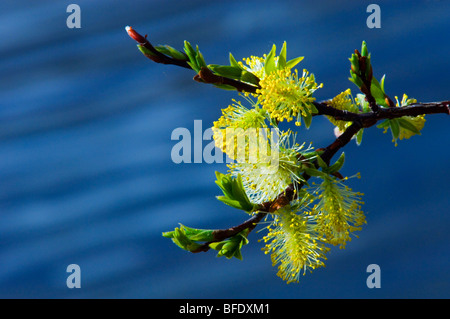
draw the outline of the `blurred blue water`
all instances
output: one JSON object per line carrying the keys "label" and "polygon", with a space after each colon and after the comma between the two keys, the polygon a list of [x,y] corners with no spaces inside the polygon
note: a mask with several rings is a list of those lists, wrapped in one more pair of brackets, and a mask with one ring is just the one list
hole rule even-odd
{"label": "blurred blue water", "polygon": [[[180,222],[189,226],[209,228],[227,227],[241,222],[247,217],[214,199],[219,191],[213,182],[215,170],[227,170],[222,164],[174,164],[170,158],[172,130],[178,127],[193,128],[194,119],[201,119],[205,129],[236,94],[193,82],[191,71],[152,63],[140,54],[123,29],[127,24],[148,35],[154,44],[163,43],[180,48],[184,39],[199,45],[208,63],[226,63],[230,51],[238,59],[267,52],[273,43],[288,42],[288,57],[306,56],[301,66],[315,73],[317,80],[326,85],[316,93],[319,100],[329,98],[351,86],[348,80],[348,56],[364,40],[368,42],[377,78],[386,73],[386,88],[392,96],[407,93],[421,101],[449,99],[449,1],[378,1],[382,11],[382,29],[369,29],[365,26],[367,1],[138,1],[114,2],[104,1],[77,1],[82,10],[82,29],[67,29],[66,1],[3,1],[0,5],[0,187],[0,297],[5,298],[421,298],[450,298],[449,252],[449,146],[448,117],[441,115],[428,116],[423,133],[394,147],[388,135],[374,129],[365,131],[363,146],[347,145],[344,174],[362,173],[363,179],[350,182],[354,188],[365,193],[368,224],[345,250],[332,249],[326,267],[302,278],[300,284],[288,286],[276,276],[269,258],[261,252],[260,233],[250,235],[251,244],[243,249],[244,261],[216,258],[213,252],[194,255],[184,252],[161,236],[161,232],[173,229]],[[306,135],[318,148],[333,141],[331,125],[319,119]],[[368,289],[366,267],[373,263],[379,264],[382,271],[382,289]],[[68,289],[66,267],[73,263],[80,265],[82,272],[82,289]]]}

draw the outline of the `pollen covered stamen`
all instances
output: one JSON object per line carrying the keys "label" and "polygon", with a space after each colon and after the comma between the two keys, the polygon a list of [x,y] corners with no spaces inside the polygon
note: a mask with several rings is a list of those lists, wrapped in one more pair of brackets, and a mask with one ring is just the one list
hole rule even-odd
{"label": "pollen covered stamen", "polygon": [[291,121],[295,116],[297,119],[295,124],[300,125],[302,116],[305,117],[313,113],[314,106],[312,104],[316,99],[311,95],[323,84],[317,85],[313,74],[309,75],[308,70],[303,70],[302,77],[299,78],[298,71],[291,73],[290,67],[272,72],[260,81],[261,88],[256,91],[260,94],[258,100],[261,104],[263,108],[269,112],[270,116],[280,122],[284,120]]}
{"label": "pollen covered stamen", "polygon": [[319,267],[325,266],[323,260],[326,260],[325,253],[329,250],[319,239],[315,223],[314,217],[295,213],[290,207],[286,207],[276,212],[276,216],[272,227],[268,227],[268,233],[263,239],[266,244],[264,250],[266,254],[271,254],[271,259],[274,266],[278,264],[278,271],[277,275],[289,283],[294,282],[298,282],[300,273],[305,274],[307,270],[311,271]]}

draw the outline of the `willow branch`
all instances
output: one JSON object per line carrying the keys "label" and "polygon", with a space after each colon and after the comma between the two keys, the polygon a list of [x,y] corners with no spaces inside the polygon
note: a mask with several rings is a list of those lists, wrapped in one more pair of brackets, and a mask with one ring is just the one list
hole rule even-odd
{"label": "willow branch", "polygon": [[375,121],[386,119],[392,119],[407,116],[416,116],[426,114],[438,114],[436,113],[450,114],[450,101],[443,101],[441,102],[415,103],[402,107],[393,107],[385,108],[380,106],[377,112],[361,113],[355,113],[344,110],[339,110],[327,105],[327,102],[314,102],[315,106],[319,112],[314,116],[323,115],[331,116],[337,120],[348,121],[361,121],[364,127],[368,127]]}
{"label": "willow branch", "polygon": [[[334,155],[342,148],[350,142],[360,129],[371,127],[381,120],[399,118],[405,116],[417,116],[425,114],[436,114],[440,113],[450,115],[450,101],[415,103],[402,107],[394,107],[393,101],[388,98],[388,108],[378,105],[371,93],[369,88],[372,75],[371,72],[363,81],[362,91],[366,96],[372,111],[367,113],[357,113],[337,109],[324,102],[312,102],[318,111],[314,116],[324,115],[332,117],[337,120],[353,122],[342,134],[323,150],[321,157],[328,164]],[[214,240],[203,244],[195,252],[209,251],[211,242],[218,242],[234,236],[247,228],[250,233],[267,214],[272,213],[287,205],[296,198],[299,189],[305,185],[310,176],[304,172],[301,181],[295,184],[290,184],[275,200],[266,202],[259,205],[257,212],[241,224],[225,229],[214,230],[213,235]],[[194,77],[195,81],[211,84],[224,84],[234,87],[237,91],[256,94],[260,86],[216,75],[208,67],[203,67]],[[156,63],[171,64],[186,68],[192,69],[186,61],[172,58],[161,53],[154,48],[147,39],[136,32],[131,27],[127,27],[128,34],[141,45],[153,53],[146,56]],[[316,162],[311,163],[317,166]]]}

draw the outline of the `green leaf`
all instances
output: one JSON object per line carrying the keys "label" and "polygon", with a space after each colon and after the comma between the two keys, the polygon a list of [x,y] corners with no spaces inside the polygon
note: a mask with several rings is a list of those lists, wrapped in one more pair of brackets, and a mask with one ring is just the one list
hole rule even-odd
{"label": "green leaf", "polygon": [[366,62],[365,77],[368,78],[369,78],[369,73],[370,75],[372,67],[371,64],[371,55],[369,52],[369,54],[366,58]]}
{"label": "green leaf", "polygon": [[244,191],[242,180],[240,173],[235,180],[234,178],[235,183],[233,184],[232,193],[234,198],[240,201],[240,200],[244,200],[247,199],[246,196],[245,189]]}
{"label": "green leaf", "polygon": [[197,251],[202,245],[197,241],[204,242],[208,242],[214,240],[214,230],[200,229],[191,228],[180,224],[180,228],[175,228],[174,231],[166,232],[162,233],[163,237],[167,238],[171,238],[174,243],[181,248],[188,251],[192,252]]}
{"label": "green leaf", "polygon": [[196,58],[197,64],[201,70],[201,67],[207,67],[207,66],[202,54],[201,53],[198,49],[198,48],[197,46]]}
{"label": "green leaf", "polygon": [[141,52],[142,53],[147,56],[156,56],[156,54],[148,49],[144,46],[140,44],[137,45],[138,48]]}
{"label": "green leaf", "polygon": [[345,154],[343,151],[340,156],[336,162],[327,169],[327,172],[331,174],[339,171],[342,167],[345,161]]}
{"label": "green leaf", "polygon": [[387,121],[389,121],[389,123],[392,134],[394,140],[397,140],[399,136],[400,129],[399,128],[399,124],[397,120],[398,119],[392,119]]}
{"label": "green leaf", "polygon": [[229,57],[230,63],[231,66],[241,68],[242,70],[242,68],[236,60],[232,54],[233,53],[229,53]]}
{"label": "green leaf", "polygon": [[385,97],[386,97],[381,86],[381,85],[375,77],[372,77],[371,87],[370,89],[371,93],[377,101],[378,104],[381,104],[387,106],[385,101]]}
{"label": "green leaf", "polygon": [[200,69],[197,65],[196,63],[193,63],[189,61],[187,61],[187,63],[194,71],[198,73],[200,70]]}
{"label": "green leaf", "polygon": [[361,51],[361,55],[367,57],[368,55],[368,51],[367,46],[365,41],[363,41],[362,44]]}
{"label": "green leaf", "polygon": [[181,228],[188,239],[195,241],[206,241],[204,242],[212,241],[214,238],[213,234],[214,230],[202,229],[197,229],[188,227],[184,225],[180,224]]}
{"label": "green leaf", "polygon": [[216,171],[215,173],[216,177],[216,183],[225,193],[225,191],[229,193],[231,196],[231,177],[228,175]]}
{"label": "green leaf", "polygon": [[272,47],[272,48],[268,55],[266,56],[265,63],[264,68],[265,66],[265,74],[267,75],[271,73],[272,71],[276,70],[275,60],[276,48],[275,43]]}
{"label": "green leaf", "polygon": [[317,152],[316,151],[312,151],[310,152],[302,152],[301,155],[305,158],[309,160],[313,159],[317,156]]}
{"label": "green leaf", "polygon": [[384,128],[389,127],[390,123],[389,124],[389,120],[386,120],[382,122],[375,127],[380,128]]}
{"label": "green leaf", "polygon": [[356,142],[358,146],[361,144],[362,140],[363,133],[363,129],[360,129],[356,135]]}
{"label": "green leaf", "polygon": [[224,256],[228,258],[228,259],[232,258],[235,252],[239,245],[239,242],[235,240],[230,239],[229,241],[225,242],[225,243],[222,247],[217,256],[219,257]]}
{"label": "green leaf", "polygon": [[361,87],[357,84],[357,81],[351,77],[349,77],[348,80],[353,83],[359,88]]}
{"label": "green leaf", "polygon": [[218,75],[229,78],[236,79],[240,79],[242,71],[242,69],[238,67],[232,66],[227,66],[211,64],[212,65],[208,65],[208,68]]}
{"label": "green leaf", "polygon": [[384,107],[388,107],[388,104],[387,104],[385,99],[384,98],[380,98],[378,97],[376,98],[375,99],[377,104],[382,106]]}
{"label": "green leaf", "polygon": [[244,260],[243,259],[241,252],[242,244],[241,247],[240,246],[238,250],[237,248],[233,254],[233,258],[234,257],[240,260]]}
{"label": "green leaf", "polygon": [[286,41],[284,41],[280,54],[278,59],[278,63],[277,66],[279,70],[280,70],[286,67],[286,57],[287,53],[286,46]]}
{"label": "green leaf", "polygon": [[360,89],[363,84],[363,83],[359,76],[350,70],[350,75],[352,76],[348,79],[352,82]]}
{"label": "green leaf", "polygon": [[168,238],[173,238],[174,236],[175,231],[170,231],[166,232],[163,232],[162,235],[163,237]]}
{"label": "green leaf", "polygon": [[208,67],[211,70],[216,74],[224,77],[241,81],[246,82],[257,85],[259,82],[259,78],[252,74],[252,73],[242,69],[242,68],[234,66],[228,66],[213,64],[208,65]]}
{"label": "green leaf", "polygon": [[312,121],[312,116],[310,112],[306,112],[306,116],[303,116],[303,118],[305,125],[305,126],[308,130],[310,126]]}
{"label": "green leaf", "polygon": [[217,199],[221,201],[227,205],[237,209],[244,210],[245,210],[242,206],[240,202],[236,200],[234,200],[224,196],[216,196]]}
{"label": "green leaf", "polygon": [[196,57],[196,52],[188,41],[184,41],[184,50],[187,55],[189,59],[188,65],[189,64],[197,73],[200,69],[197,64]]}
{"label": "green leaf", "polygon": [[249,232],[247,228],[239,233],[232,237],[220,242],[214,242],[209,244],[209,247],[213,249],[218,251],[217,257],[224,256],[229,259],[233,257],[242,260],[242,256],[241,252],[242,246],[248,244],[247,236]]}
{"label": "green leaf", "polygon": [[374,88],[379,89],[377,90],[382,91],[381,88],[381,86],[378,80],[374,77],[372,78],[371,89]]}
{"label": "green leaf", "polygon": [[179,51],[168,45],[158,45],[160,46],[155,46],[155,49],[159,52],[166,55],[171,57],[175,59],[182,60],[186,60],[189,58],[185,54]]}
{"label": "green leaf", "polygon": [[250,83],[258,86],[260,79],[252,73],[245,70],[243,70],[241,74],[240,80],[244,82]]}
{"label": "green leaf", "polygon": [[317,162],[319,166],[319,167],[323,168],[323,169],[328,167],[328,166],[323,159],[319,156],[317,156],[317,158],[316,156]]}
{"label": "green leaf", "polygon": [[409,121],[405,119],[401,118],[398,118],[397,120],[399,125],[404,128],[414,133],[419,135],[421,134],[420,130]]}
{"label": "green leaf", "polygon": [[358,73],[360,69],[359,66],[359,60],[357,55],[353,53],[352,55],[349,59],[351,63],[351,71]]}
{"label": "green leaf", "polygon": [[311,114],[315,114],[319,113],[319,112],[316,107],[313,103],[309,103],[308,106],[308,108]]}
{"label": "green leaf", "polygon": [[383,75],[383,78],[382,76],[380,84],[382,92],[385,94],[385,90],[384,86],[385,80],[385,75]]}
{"label": "green leaf", "polygon": [[215,250],[222,250],[220,249],[224,246],[225,242],[223,241],[219,242],[214,242],[209,244],[209,247]]}
{"label": "green leaf", "polygon": [[303,57],[298,57],[293,59],[292,59],[286,62],[286,67],[290,69],[294,67],[305,58]]}
{"label": "green leaf", "polygon": [[195,51],[191,45],[188,41],[184,41],[184,49],[186,53],[191,59],[195,57]]}
{"label": "green leaf", "polygon": [[236,90],[236,87],[230,85],[224,84],[218,84],[214,83],[213,85],[218,88],[225,90],[234,91]]}
{"label": "green leaf", "polygon": [[241,205],[245,211],[250,212],[253,210],[254,205],[250,203],[250,201],[246,193],[242,182],[242,178],[240,174],[239,174],[235,180],[236,184],[235,182],[236,187],[233,187],[233,194],[237,200],[241,203]]}
{"label": "green leaf", "polygon": [[245,191],[242,181],[241,175],[238,175],[237,178],[232,178],[231,176],[216,172],[216,184],[220,187],[222,191],[225,196],[217,196],[217,199],[230,206],[236,208],[246,211],[247,213],[251,213],[255,209],[256,205],[253,205],[250,201]]}
{"label": "green leaf", "polygon": [[327,175],[325,173],[318,170],[314,168],[310,167],[305,167],[304,172],[310,176],[317,177],[323,177]]}
{"label": "green leaf", "polygon": [[172,241],[178,246],[183,249],[191,252],[197,250],[201,245],[189,239],[180,228],[175,228],[173,235]]}
{"label": "green leaf", "polygon": [[184,50],[189,60],[187,63],[192,69],[198,73],[200,71],[201,67],[207,67],[207,66],[203,57],[203,56],[199,50],[198,46],[197,45],[195,51],[194,49],[188,41],[184,41]]}

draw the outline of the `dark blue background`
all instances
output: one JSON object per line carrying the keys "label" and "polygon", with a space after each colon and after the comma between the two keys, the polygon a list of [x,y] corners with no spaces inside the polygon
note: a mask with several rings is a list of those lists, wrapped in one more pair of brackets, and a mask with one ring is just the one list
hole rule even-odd
{"label": "dark blue background", "polygon": [[[365,131],[362,145],[358,148],[353,142],[345,148],[347,159],[343,174],[350,175],[360,171],[363,178],[350,181],[353,188],[364,193],[368,223],[345,250],[332,249],[325,267],[301,278],[301,283],[287,285],[280,279],[258,240],[264,234],[255,232],[250,235],[251,244],[243,249],[244,261],[216,258],[213,251],[194,255],[183,251],[161,236],[161,232],[173,229],[180,222],[188,226],[208,228],[224,228],[242,222],[248,216],[217,201],[219,190],[214,183],[214,170],[227,171],[224,164],[174,164],[169,156],[172,148],[171,131],[178,127],[193,129],[194,119],[201,119],[205,129],[220,116],[220,108],[226,107],[237,94],[192,81],[193,73],[188,70],[153,63],[140,54],[123,29],[127,24],[144,34],[155,44],[168,44],[181,49],[184,39],[199,45],[208,63],[227,63],[229,51],[238,59],[268,52],[273,44],[288,43],[288,58],[306,56],[299,68],[308,68],[324,86],[316,95],[319,100],[332,97],[349,87],[356,93],[354,86],[348,81],[349,55],[366,40],[371,51],[375,75],[379,78],[386,73],[386,89],[391,96],[406,94],[423,102],[449,99],[450,1],[380,1],[382,29],[368,29],[366,23],[368,1],[80,1],[82,29],[67,29],[66,24],[68,1],[1,1],[0,9],[0,297],[7,298],[438,298],[450,298],[449,251],[449,117],[442,115],[429,115],[421,136],[402,141],[395,148],[390,136],[375,128]],[[331,125],[324,119],[315,118],[311,130],[299,134],[307,141],[314,140],[315,147],[327,146],[334,139]],[[81,266],[81,289],[68,289],[66,267],[73,263]],[[368,289],[366,267],[373,263],[381,266],[381,289]]]}

